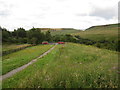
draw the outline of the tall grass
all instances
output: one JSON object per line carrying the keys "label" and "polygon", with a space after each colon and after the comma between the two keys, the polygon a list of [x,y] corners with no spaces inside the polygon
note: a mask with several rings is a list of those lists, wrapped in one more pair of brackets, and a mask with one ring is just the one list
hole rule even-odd
{"label": "tall grass", "polygon": [[118,86],[118,54],[117,52],[101,49],[99,49],[95,47],[77,44],[69,43],[68,44],[62,45],[57,46],[53,51],[43,58],[39,60],[35,63],[22,71],[18,73],[12,77],[3,81],[3,87],[6,88],[51,88],[117,88]]}
{"label": "tall grass", "polygon": [[29,47],[23,50],[10,54],[7,55],[2,57],[3,58],[2,61],[3,59],[2,64],[3,67],[1,68],[3,68],[2,73],[3,74],[4,74],[14,69],[27,63],[33,59],[34,59],[39,56],[53,46],[51,45],[39,45],[37,46]]}

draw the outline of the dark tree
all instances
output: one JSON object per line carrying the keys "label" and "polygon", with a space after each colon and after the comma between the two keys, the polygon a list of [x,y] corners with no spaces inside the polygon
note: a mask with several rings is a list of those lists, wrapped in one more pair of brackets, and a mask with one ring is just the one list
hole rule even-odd
{"label": "dark tree", "polygon": [[12,36],[15,37],[17,37],[17,30],[15,28],[13,32],[12,31]]}
{"label": "dark tree", "polygon": [[44,36],[43,32],[42,34],[40,29],[33,28],[31,29],[27,32],[28,43],[37,44],[42,43],[42,41],[44,41],[45,36]]}
{"label": "dark tree", "polygon": [[24,28],[18,28],[16,32],[15,30],[16,33],[14,34],[18,33],[17,34],[18,39],[19,37],[23,38],[26,37],[26,32]]}
{"label": "dark tree", "polygon": [[47,31],[46,34],[46,41],[52,41],[52,37],[50,31]]}
{"label": "dark tree", "polygon": [[8,29],[2,28],[2,41],[4,42],[8,42],[10,40],[11,34],[9,31],[6,30]]}

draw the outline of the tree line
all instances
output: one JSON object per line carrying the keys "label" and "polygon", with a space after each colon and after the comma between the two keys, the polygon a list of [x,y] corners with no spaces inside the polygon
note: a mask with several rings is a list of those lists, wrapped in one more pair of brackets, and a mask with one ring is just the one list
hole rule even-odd
{"label": "tree line", "polygon": [[40,29],[36,28],[33,27],[33,28],[27,31],[23,28],[19,28],[15,30],[10,32],[11,31],[9,31],[5,28],[1,28],[0,26],[0,30],[2,30],[2,42],[5,43],[24,43],[35,44],[39,44],[43,42],[43,41],[47,41],[50,42],[52,38],[51,33],[50,35],[50,31],[45,32],[47,33],[42,33]]}
{"label": "tree line", "polygon": [[67,42],[75,42],[76,40],[73,36],[69,34],[63,35],[58,35],[52,36],[50,31],[49,30],[45,32],[40,32],[42,31],[38,28],[34,28],[34,27],[27,31],[23,28],[19,28],[13,31],[9,31],[5,28],[1,28],[0,26],[0,28],[2,31],[2,42],[5,43],[25,43],[34,44],[38,45],[36,44],[41,44],[43,41],[54,42],[62,41]]}
{"label": "tree line", "polygon": [[4,28],[1,28],[0,26],[0,30],[2,30],[2,42],[4,43],[8,42],[6,43],[24,43],[33,44],[35,45],[40,44],[44,41],[53,42],[57,42],[61,41],[68,42],[72,42],[82,44],[95,46],[99,48],[102,48],[116,51],[120,51],[120,40],[107,41],[107,40],[96,41],[88,39],[82,38],[78,35],[77,36],[73,36],[69,34],[63,35],[58,35],[60,34],[52,36],[50,31],[48,29],[48,31],[43,33],[39,28],[34,28],[34,27],[31,29],[27,31],[23,28],[18,28],[18,29],[11,32]]}

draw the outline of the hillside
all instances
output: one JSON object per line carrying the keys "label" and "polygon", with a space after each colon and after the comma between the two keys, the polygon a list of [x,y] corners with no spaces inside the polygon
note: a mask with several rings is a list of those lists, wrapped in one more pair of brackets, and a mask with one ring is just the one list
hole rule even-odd
{"label": "hillside", "polygon": [[56,35],[62,35],[76,33],[80,31],[81,30],[77,30],[73,28],[36,28],[42,31],[43,32],[45,32],[49,30],[51,32],[51,36],[52,34],[53,36]]}
{"label": "hillside", "polygon": [[93,26],[85,30],[101,30],[99,29],[103,30],[107,29],[107,30],[111,29],[112,30],[114,28],[118,28],[120,26],[117,24],[109,24],[105,25]]}
{"label": "hillside", "polygon": [[118,24],[112,24],[108,25],[94,26],[89,28],[84,31],[80,31],[82,32],[71,34],[74,35],[79,35],[80,37],[89,39],[97,41],[104,40],[112,41],[113,40],[117,40],[118,38],[118,28],[119,28]]}

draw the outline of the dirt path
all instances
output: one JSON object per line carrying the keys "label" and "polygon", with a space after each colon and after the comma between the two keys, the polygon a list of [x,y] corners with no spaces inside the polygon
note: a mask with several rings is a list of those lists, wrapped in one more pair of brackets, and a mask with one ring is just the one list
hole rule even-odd
{"label": "dirt path", "polygon": [[54,49],[57,44],[51,48],[43,54],[38,57],[35,59],[34,59],[28,63],[24,65],[13,70],[5,74],[0,76],[0,81],[10,77],[16,73],[24,69],[30,65],[37,61],[37,59],[41,58],[46,55],[52,50]]}

